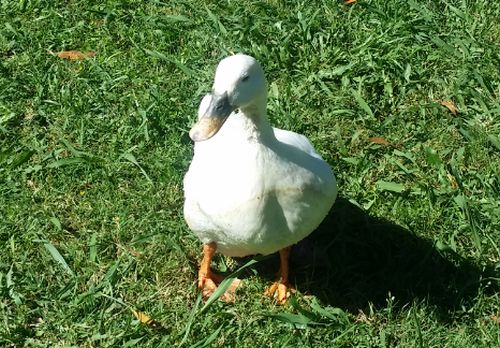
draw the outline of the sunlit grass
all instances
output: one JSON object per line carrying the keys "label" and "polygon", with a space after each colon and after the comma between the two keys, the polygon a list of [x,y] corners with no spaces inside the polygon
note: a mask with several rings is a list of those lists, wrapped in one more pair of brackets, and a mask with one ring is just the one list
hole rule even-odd
{"label": "sunlit grass", "polygon": [[[106,3],[38,1],[1,2],[0,9],[0,342],[7,347],[98,346],[193,346],[289,347],[381,346],[492,347],[500,345],[498,280],[500,227],[500,103],[500,5],[493,1],[359,1],[349,6],[340,1],[280,2],[201,2],[183,0],[174,2],[112,1]],[[189,231],[182,218],[182,178],[191,158],[192,145],[187,135],[201,96],[209,90],[217,61],[234,51],[254,55],[263,65],[269,80],[269,116],[273,125],[306,134],[338,175],[340,198],[319,230],[293,250],[292,271],[298,292],[296,300],[280,308],[262,295],[277,266],[274,258],[263,259],[243,272],[244,283],[234,304],[214,303],[202,313],[195,282],[201,244]],[[95,57],[82,60],[62,60],[53,54],[67,50],[96,51]],[[213,266],[228,273],[239,267],[233,260],[220,257]],[[142,324],[132,311],[145,313],[154,322]],[[452,102],[459,111],[454,115],[442,102]]]}

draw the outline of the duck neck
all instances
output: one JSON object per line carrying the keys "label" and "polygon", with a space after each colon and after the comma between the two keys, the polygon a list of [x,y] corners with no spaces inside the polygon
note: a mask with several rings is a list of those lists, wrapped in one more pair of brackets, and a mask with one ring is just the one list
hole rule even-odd
{"label": "duck neck", "polygon": [[270,137],[274,137],[273,131],[266,114],[267,97],[263,97],[258,99],[253,103],[244,107],[240,108],[240,110],[244,117],[246,125],[245,126],[249,132],[250,136],[249,138],[255,140],[260,141],[266,139]]}

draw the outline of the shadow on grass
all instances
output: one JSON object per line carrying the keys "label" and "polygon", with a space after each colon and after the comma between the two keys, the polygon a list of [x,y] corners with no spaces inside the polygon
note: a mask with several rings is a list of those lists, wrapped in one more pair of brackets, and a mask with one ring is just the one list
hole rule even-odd
{"label": "shadow on grass", "polygon": [[[377,307],[386,307],[388,296],[394,296],[393,304],[399,307],[417,300],[426,300],[429,304],[435,305],[443,315],[474,299],[479,290],[481,281],[489,271],[483,272],[475,265],[451,251],[442,252],[437,249],[431,241],[420,238],[406,229],[383,219],[372,217],[363,210],[344,199],[340,198],[318,229],[305,239],[293,247],[291,257],[291,282],[295,284],[301,293],[314,295],[324,303],[355,313],[368,307],[370,303]],[[273,278],[272,272],[278,270],[278,260],[276,256],[260,262],[257,270],[265,277]]]}

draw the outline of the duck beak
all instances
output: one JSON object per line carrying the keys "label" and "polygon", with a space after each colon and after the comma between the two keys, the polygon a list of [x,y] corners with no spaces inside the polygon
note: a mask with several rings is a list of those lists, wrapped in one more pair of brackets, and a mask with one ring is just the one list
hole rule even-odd
{"label": "duck beak", "polygon": [[230,104],[226,91],[222,94],[217,94],[213,93],[211,96],[211,100],[205,112],[201,116],[196,124],[191,129],[189,133],[191,139],[196,142],[207,140],[214,136],[220,129],[228,117],[235,108]]}

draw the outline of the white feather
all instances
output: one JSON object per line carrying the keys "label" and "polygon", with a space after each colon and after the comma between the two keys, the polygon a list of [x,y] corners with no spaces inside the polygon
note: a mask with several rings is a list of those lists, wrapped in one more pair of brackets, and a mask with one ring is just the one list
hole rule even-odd
{"label": "white feather", "polygon": [[[209,140],[195,143],[193,160],[184,179],[185,202],[184,213],[188,225],[203,243],[216,242],[219,251],[230,256],[244,256],[254,254],[270,254],[298,242],[312,232],[325,217],[336,198],[337,190],[335,178],[329,166],[314,149],[306,137],[296,133],[270,127],[265,114],[266,86],[265,77],[254,79],[260,84],[250,89],[241,88],[234,74],[258,74],[261,69],[252,57],[238,55],[250,58],[242,60],[227,58],[217,68],[216,81],[224,81],[213,87],[239,96],[234,100],[251,101],[241,107],[241,112],[231,114],[218,133]],[[210,95],[203,97],[199,110],[199,119],[208,107]],[[243,92],[254,94],[246,97]],[[224,70],[224,65],[232,68]]]}

